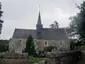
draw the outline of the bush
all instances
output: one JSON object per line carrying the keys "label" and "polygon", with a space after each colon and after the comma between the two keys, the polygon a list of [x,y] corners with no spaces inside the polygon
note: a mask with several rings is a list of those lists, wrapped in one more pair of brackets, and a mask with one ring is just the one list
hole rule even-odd
{"label": "bush", "polygon": [[9,41],[7,40],[0,40],[0,52],[4,52],[8,51],[8,50],[9,44],[8,46]]}
{"label": "bush", "polygon": [[49,52],[50,52],[54,49],[58,49],[57,48],[56,46],[46,46],[48,47],[44,47],[44,51]]}
{"label": "bush", "polygon": [[70,44],[70,50],[74,50],[76,45],[77,44],[73,41],[71,41]]}
{"label": "bush", "polygon": [[81,50],[85,50],[85,45],[83,45],[81,46],[80,47]]}
{"label": "bush", "polygon": [[70,43],[70,50],[75,50],[76,48],[76,50],[80,48],[84,48],[85,46],[83,42],[82,41],[78,41],[76,42],[71,40]]}
{"label": "bush", "polygon": [[8,45],[2,44],[0,44],[0,52],[6,52],[8,49]]}

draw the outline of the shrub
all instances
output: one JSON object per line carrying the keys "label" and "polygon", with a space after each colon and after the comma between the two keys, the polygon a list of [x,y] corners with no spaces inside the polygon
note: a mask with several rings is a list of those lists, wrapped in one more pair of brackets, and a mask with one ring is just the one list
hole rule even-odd
{"label": "shrub", "polygon": [[80,47],[81,50],[85,50],[85,45],[83,45],[81,46]]}
{"label": "shrub", "polygon": [[0,52],[4,52],[8,51],[9,45],[8,46],[9,40],[0,40]]}
{"label": "shrub", "polygon": [[54,49],[58,49],[57,48],[56,46],[46,46],[48,47],[44,47],[44,51],[49,52],[50,52]]}
{"label": "shrub", "polygon": [[70,41],[70,50],[74,50],[76,45],[77,44],[73,41]]}

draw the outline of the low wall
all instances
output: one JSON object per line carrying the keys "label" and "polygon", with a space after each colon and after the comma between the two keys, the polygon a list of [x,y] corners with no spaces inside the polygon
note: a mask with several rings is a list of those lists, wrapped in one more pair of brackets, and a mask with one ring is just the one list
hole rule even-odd
{"label": "low wall", "polygon": [[81,59],[79,63],[80,64],[85,64],[85,50],[81,50]]}
{"label": "low wall", "polygon": [[81,55],[81,51],[68,51],[62,52],[64,51],[60,52],[51,52],[47,54],[47,56],[49,59],[50,60],[46,63],[49,64],[77,64],[78,60],[79,60]]}
{"label": "low wall", "polygon": [[13,53],[11,52],[8,52],[4,53],[0,53],[0,64],[27,64],[27,63],[28,59],[27,61],[28,54],[24,53],[24,54]]}

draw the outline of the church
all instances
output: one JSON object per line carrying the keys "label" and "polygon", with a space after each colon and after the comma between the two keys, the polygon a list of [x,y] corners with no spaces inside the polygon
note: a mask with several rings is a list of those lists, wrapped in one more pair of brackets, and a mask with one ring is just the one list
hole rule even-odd
{"label": "church", "polygon": [[11,39],[9,43],[9,50],[12,51],[16,52],[17,53],[22,53],[22,52],[25,48],[26,47],[26,43],[27,39],[29,36],[30,34],[32,36],[34,40],[35,49],[38,53],[38,51],[43,51],[44,47],[49,46],[56,46],[57,48],[57,50],[62,50],[60,49],[65,50],[69,50],[70,48],[70,43],[68,37],[67,32],[65,28],[43,28],[43,24],[42,24],[40,12],[39,13],[38,20],[36,25],[36,29],[20,29],[16,28],[14,31],[13,37]]}

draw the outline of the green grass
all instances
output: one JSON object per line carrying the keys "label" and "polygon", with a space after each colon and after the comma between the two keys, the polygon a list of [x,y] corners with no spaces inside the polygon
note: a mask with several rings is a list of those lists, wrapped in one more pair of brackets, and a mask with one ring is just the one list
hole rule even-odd
{"label": "green grass", "polygon": [[85,58],[83,56],[78,62],[78,64],[85,64]]}
{"label": "green grass", "polygon": [[83,60],[81,60],[77,63],[80,64],[85,64],[85,61]]}
{"label": "green grass", "polygon": [[38,63],[40,61],[45,60],[45,58],[39,58],[31,56],[29,56],[28,60],[28,64]]}

